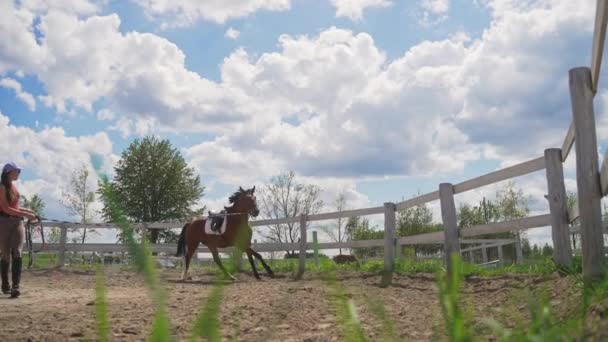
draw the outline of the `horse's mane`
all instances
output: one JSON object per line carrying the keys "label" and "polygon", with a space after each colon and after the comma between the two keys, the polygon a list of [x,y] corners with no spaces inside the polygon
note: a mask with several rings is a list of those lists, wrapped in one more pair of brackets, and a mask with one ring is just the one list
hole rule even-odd
{"label": "horse's mane", "polygon": [[242,189],[237,190],[232,196],[229,197],[229,203],[234,204],[232,205],[236,204],[237,199],[241,196],[240,195],[244,194],[246,191]]}

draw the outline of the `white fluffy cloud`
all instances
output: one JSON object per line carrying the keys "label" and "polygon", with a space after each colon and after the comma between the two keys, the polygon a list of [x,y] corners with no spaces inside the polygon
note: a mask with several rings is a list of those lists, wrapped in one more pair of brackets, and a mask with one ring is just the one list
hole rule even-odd
{"label": "white fluffy cloud", "polygon": [[[52,127],[38,131],[25,127],[14,126],[10,122],[9,118],[0,113],[0,134],[6,142],[11,144],[0,144],[0,153],[3,157],[3,162],[14,161],[33,175],[32,180],[21,182],[20,191],[27,196],[37,194],[43,198],[48,206],[47,215],[62,219],[66,217],[66,213],[60,205],[61,201],[61,190],[68,188],[72,172],[84,165],[90,169],[94,169],[91,160],[92,156],[98,156],[102,160],[101,171],[111,175],[116,156],[112,152],[112,144],[108,136],[104,133],[87,136],[73,137],[67,136],[62,128]],[[96,186],[98,177],[92,172],[90,182],[90,186]]]}
{"label": "white fluffy cloud", "polygon": [[392,5],[392,1],[388,0],[331,0],[331,4],[336,8],[336,17],[346,17],[356,21],[363,19],[363,13],[366,9],[371,8],[381,8],[388,7]]}
{"label": "white fluffy cloud", "polygon": [[260,10],[275,11],[284,11],[290,9],[290,0],[234,0],[230,1],[216,0],[133,0],[142,7],[143,7],[147,14],[154,18],[160,18],[163,22],[161,28],[178,27],[191,25],[199,20],[205,20],[221,24],[232,18],[240,18],[248,16]]}
{"label": "white fluffy cloud", "polygon": [[[166,129],[182,132],[198,131],[214,132],[215,138],[187,150],[188,155],[206,177],[216,177],[228,182],[259,179],[289,168],[303,175],[317,177],[380,177],[386,175],[446,173],[461,169],[467,162],[481,157],[504,160],[508,163],[542,155],[543,148],[560,145],[571,117],[566,74],[570,67],[588,63],[588,58],[579,51],[589,50],[594,8],[593,4],[582,5],[563,0],[531,2],[524,7],[507,1],[488,1],[493,16],[491,23],[480,38],[472,39],[463,32],[438,41],[424,41],[408,49],[398,59],[388,60],[371,35],[330,27],[313,36],[279,36],[279,51],[257,55],[240,48],[225,58],[221,68],[221,80],[215,83],[185,68],[185,53],[169,41],[153,34],[119,31],[120,20],[117,15],[79,17],[62,11],[51,11],[39,17],[39,26],[32,27],[34,12],[5,3],[7,31],[0,31],[0,43],[12,47],[0,49],[0,71],[20,71],[36,75],[48,91],[45,102],[61,110],[78,107],[90,110],[97,101],[104,100],[118,113],[129,113],[114,121],[114,126],[125,134]],[[443,14],[449,7],[443,3],[428,2],[428,9]],[[174,5],[167,4],[156,8],[159,14]],[[40,38],[36,40],[33,30],[38,30]]]}
{"label": "white fluffy cloud", "polygon": [[419,19],[419,23],[424,26],[431,26],[436,25],[444,21],[448,18],[449,4],[450,0],[421,0],[420,5],[422,12]]}
{"label": "white fluffy cloud", "polygon": [[10,89],[14,91],[17,98],[22,102],[27,105],[28,109],[31,111],[36,111],[36,102],[32,94],[22,90],[22,86],[17,80],[10,78],[2,78],[0,81],[0,87]]}
{"label": "white fluffy cloud", "polygon": [[225,32],[225,37],[230,39],[235,40],[240,36],[240,31],[237,30],[231,27]]}

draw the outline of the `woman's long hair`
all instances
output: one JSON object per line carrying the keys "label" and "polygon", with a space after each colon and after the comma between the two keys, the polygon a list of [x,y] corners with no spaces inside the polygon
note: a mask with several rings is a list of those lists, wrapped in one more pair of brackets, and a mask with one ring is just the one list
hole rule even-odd
{"label": "woman's long hair", "polygon": [[8,204],[12,201],[13,197],[12,185],[12,181],[9,176],[9,172],[3,172],[1,176],[1,185],[5,187],[5,191],[7,199]]}

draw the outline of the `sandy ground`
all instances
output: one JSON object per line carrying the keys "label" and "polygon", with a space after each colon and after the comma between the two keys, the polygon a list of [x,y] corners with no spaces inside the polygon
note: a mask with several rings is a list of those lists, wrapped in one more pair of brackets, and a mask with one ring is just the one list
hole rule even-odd
{"label": "sandy ground", "polygon": [[[221,311],[223,341],[342,341],[343,337],[336,317],[332,299],[333,292],[324,281],[314,274],[307,275],[303,281],[294,281],[286,274],[274,279],[265,278],[257,282],[249,273],[239,273],[237,281],[226,286]],[[95,341],[95,313],[94,296],[95,276],[94,272],[74,271],[37,270],[24,272],[22,296],[18,299],[0,298],[0,341]],[[415,341],[446,340],[440,333],[443,323],[433,275],[395,275],[394,286],[385,289],[378,286],[379,276],[375,274],[339,273],[339,282],[346,290],[346,296],[353,300],[366,336],[370,341]],[[483,319],[491,317],[509,323],[515,317],[525,318],[527,309],[525,300],[521,298],[526,288],[548,287],[552,304],[561,316],[571,315],[572,304],[581,299],[567,279],[556,276],[545,278],[530,276],[507,276],[496,278],[469,278],[464,285],[463,295],[475,321],[476,331],[483,340],[488,340],[490,332],[483,324]],[[147,341],[153,310],[149,294],[140,276],[132,271],[107,270],[107,295],[109,307],[110,337],[112,341]],[[169,295],[168,304],[172,333],[175,341],[188,340],[194,322],[212,287],[213,275],[192,270],[193,280],[186,283],[177,282],[179,270],[162,270],[162,276]],[[379,317],[382,313],[377,307],[384,307],[386,315],[392,323],[393,335]]]}

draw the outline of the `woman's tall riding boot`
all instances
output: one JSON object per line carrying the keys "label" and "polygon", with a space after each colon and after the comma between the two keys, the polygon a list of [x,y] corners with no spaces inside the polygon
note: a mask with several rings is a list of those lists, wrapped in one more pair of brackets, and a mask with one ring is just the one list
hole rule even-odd
{"label": "woman's tall riding boot", "polygon": [[20,294],[19,288],[21,275],[22,263],[22,257],[18,256],[20,257],[14,257],[12,261],[12,279],[11,298],[15,298],[19,296]]}
{"label": "woman's tall riding boot", "polygon": [[10,287],[8,275],[9,269],[9,262],[3,259],[0,262],[1,285],[3,295],[4,294],[6,294],[10,293]]}

